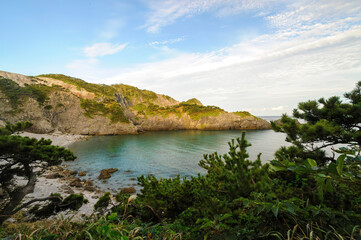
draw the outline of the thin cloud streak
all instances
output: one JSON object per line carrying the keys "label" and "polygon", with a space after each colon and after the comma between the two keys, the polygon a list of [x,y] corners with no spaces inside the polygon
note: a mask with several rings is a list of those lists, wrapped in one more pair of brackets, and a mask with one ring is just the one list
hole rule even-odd
{"label": "thin cloud streak", "polygon": [[86,56],[91,58],[100,57],[107,55],[111,55],[116,53],[122,50],[126,47],[128,43],[121,44],[101,43],[96,43],[92,45],[84,48],[84,53]]}
{"label": "thin cloud streak", "polygon": [[215,11],[219,17],[237,14],[244,11],[266,9],[266,7],[270,8],[271,6],[280,4],[287,1],[265,0],[260,0],[256,1],[252,0],[184,0],[180,1],[176,0],[169,0],[165,1],[159,0],[151,0],[145,2],[152,11],[146,22],[142,27],[151,33],[155,33],[159,32],[161,28],[170,24],[183,17],[188,17],[210,11]]}

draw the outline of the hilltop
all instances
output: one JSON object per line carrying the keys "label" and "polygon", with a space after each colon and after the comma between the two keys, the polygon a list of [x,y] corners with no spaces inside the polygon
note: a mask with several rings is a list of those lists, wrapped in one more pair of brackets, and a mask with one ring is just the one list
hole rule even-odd
{"label": "hilltop", "polygon": [[83,80],[59,74],[47,74],[35,76],[27,76],[19,74],[0,71],[0,122],[6,122],[29,121],[33,123],[32,132],[37,133],[49,133],[57,131],[74,134],[98,135],[133,134],[144,131],[169,130],[184,130],[188,129],[207,130],[254,129],[268,129],[271,125],[266,121],[256,117],[247,112],[238,112],[230,113],[216,106],[205,106],[198,100],[194,98],[184,102],[180,102],[166,95],[158,94],[148,90],[142,90],[132,86],[123,84],[109,85],[89,83]]}

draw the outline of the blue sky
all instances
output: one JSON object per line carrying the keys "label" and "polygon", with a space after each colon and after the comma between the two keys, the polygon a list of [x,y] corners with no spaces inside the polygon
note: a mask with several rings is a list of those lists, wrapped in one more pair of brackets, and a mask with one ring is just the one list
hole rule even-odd
{"label": "blue sky", "polygon": [[81,78],[90,82],[110,84],[123,83],[169,95],[180,101],[195,97],[208,105],[217,105],[229,111],[247,110],[257,115],[278,115],[285,112],[291,113],[300,101],[341,94],[352,89],[357,81],[361,81],[361,2],[357,0],[342,1],[338,0],[286,0],[142,0],[79,0],[75,1],[65,0],[1,0],[0,27],[2,31],[0,39],[0,70],[31,75],[47,73],[61,73]]}

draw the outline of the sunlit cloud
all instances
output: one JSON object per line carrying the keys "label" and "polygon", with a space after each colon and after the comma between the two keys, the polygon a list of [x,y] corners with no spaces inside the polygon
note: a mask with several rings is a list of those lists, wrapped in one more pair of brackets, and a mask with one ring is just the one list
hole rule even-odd
{"label": "sunlit cloud", "polygon": [[[356,80],[360,80],[361,70],[361,9],[357,1],[350,0],[346,5],[338,1],[304,1],[290,2],[281,10],[274,14],[267,13],[267,6],[277,4],[272,1],[262,1],[261,5],[244,5],[240,9],[258,9],[262,12],[265,19],[274,29],[272,33],[260,35],[252,39],[242,41],[232,46],[227,46],[216,51],[204,53],[188,53],[177,51],[173,51],[171,56],[166,60],[136,65],[132,67],[115,69],[110,73],[104,73],[102,69],[94,67],[93,71],[95,75],[102,76],[102,84],[124,83],[166,94],[180,100],[186,100],[193,97],[199,98],[204,104],[219,106],[229,111],[248,110],[257,115],[276,115],[285,112],[291,113],[292,109],[296,107],[298,102],[323,96],[339,95],[353,88]],[[229,7],[237,1],[203,1],[194,1],[194,6],[188,1],[177,1],[171,9],[161,14],[156,18],[148,21],[147,30],[157,30],[183,16],[215,8],[226,10],[225,3]],[[168,44],[164,41],[154,42],[153,47]],[[168,1],[153,11],[158,11],[173,1]],[[187,3],[188,9],[177,9]],[[79,73],[87,71],[78,68]],[[174,16],[163,19],[168,14]],[[221,14],[219,9],[216,13]]]}

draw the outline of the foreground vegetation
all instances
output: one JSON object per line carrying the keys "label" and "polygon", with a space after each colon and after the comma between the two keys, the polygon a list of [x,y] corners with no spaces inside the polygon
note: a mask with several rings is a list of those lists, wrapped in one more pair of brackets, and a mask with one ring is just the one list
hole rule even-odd
{"label": "foreground vegetation", "polygon": [[[344,95],[347,100],[343,101],[338,97],[300,103],[298,109],[294,111],[294,117],[303,119],[307,122],[301,125],[296,120],[284,115],[280,124],[272,123],[274,130],[286,133],[286,140],[293,144],[289,147],[283,147],[276,152],[274,161],[263,165],[259,157],[251,161],[246,148],[250,146],[243,133],[242,138],[229,142],[229,154],[221,155],[216,153],[205,155],[199,164],[208,173],[190,178],[159,179],[153,176],[142,176],[137,179],[143,188],[137,198],[120,193],[113,197],[108,192],[96,203],[94,215],[79,222],[61,219],[54,223],[44,222],[9,224],[4,226],[0,232],[3,237],[12,236],[23,239],[361,239],[361,233],[361,114],[361,81],[354,90]],[[326,154],[325,148],[331,148],[332,154]]]}
{"label": "foreground vegetation", "polygon": [[51,87],[44,85],[40,84],[34,85],[27,85],[21,88],[17,83],[12,80],[0,77],[0,92],[4,94],[11,104],[12,108],[17,109],[28,97],[34,98],[38,102],[41,107],[48,98],[48,95],[52,92],[59,89],[59,86],[55,85]]}

